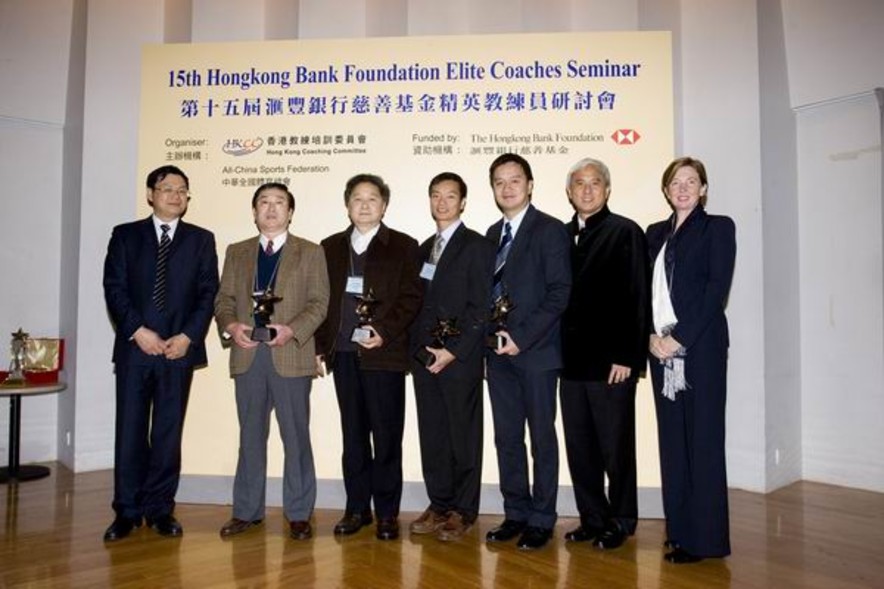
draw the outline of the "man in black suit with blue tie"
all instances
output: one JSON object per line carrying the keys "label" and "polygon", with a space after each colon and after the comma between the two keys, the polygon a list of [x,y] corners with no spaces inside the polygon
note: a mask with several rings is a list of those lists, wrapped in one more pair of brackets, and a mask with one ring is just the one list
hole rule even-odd
{"label": "man in black suit with blue tie", "polygon": [[[568,234],[562,222],[536,209],[531,203],[533,175],[527,160],[509,152],[500,156],[490,165],[490,180],[497,205],[504,217],[488,229],[486,236],[498,245],[492,288],[492,299],[508,298],[511,307],[504,326],[497,326],[498,345],[487,356],[487,376],[493,416],[501,489],[504,499],[505,521],[487,533],[488,542],[507,541],[519,536],[518,548],[528,550],[542,548],[550,538],[557,518],[556,507],[558,484],[558,442],[555,429],[557,380],[562,365],[561,350],[560,318],[568,303],[571,284]],[[530,485],[524,437],[527,422],[530,434],[533,462],[533,489]]]}
{"label": "man in black suit with blue tie", "polygon": [[218,285],[218,264],[213,233],[181,220],[190,199],[188,178],[181,169],[167,164],[147,175],[147,199],[154,213],[148,218],[114,227],[105,261],[103,282],[107,307],[116,331],[113,356],[116,378],[116,421],[114,491],[113,508],[117,516],[104,535],[105,541],[119,541],[141,525],[142,519],[161,536],[178,537],[183,531],[173,512],[181,465],[181,441],[186,407],[194,368],[208,363],[204,342],[213,311],[213,304]]}

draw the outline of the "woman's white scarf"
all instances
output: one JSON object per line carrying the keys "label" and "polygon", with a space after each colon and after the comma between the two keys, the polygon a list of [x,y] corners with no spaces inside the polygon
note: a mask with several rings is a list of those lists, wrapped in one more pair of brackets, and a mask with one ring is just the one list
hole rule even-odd
{"label": "woman's white scarf", "polygon": [[[654,327],[658,336],[664,337],[672,331],[678,320],[672,304],[670,290],[666,276],[665,263],[666,244],[664,243],[655,261],[653,273],[652,288],[652,296]],[[662,394],[667,398],[674,401],[677,392],[686,390],[688,386],[685,375],[684,359],[686,355],[685,347],[681,347],[673,357],[660,361],[664,368],[664,379]]]}

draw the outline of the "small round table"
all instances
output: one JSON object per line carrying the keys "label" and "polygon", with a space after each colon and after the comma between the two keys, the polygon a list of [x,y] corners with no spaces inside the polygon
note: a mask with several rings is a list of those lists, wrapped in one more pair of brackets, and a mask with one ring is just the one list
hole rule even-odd
{"label": "small round table", "polygon": [[20,444],[21,398],[25,396],[30,396],[57,393],[66,389],[66,383],[56,383],[35,385],[27,384],[16,385],[0,384],[0,396],[10,396],[10,406],[8,460],[8,466],[0,469],[0,483],[12,483],[37,479],[48,476],[50,471],[48,467],[37,465],[19,465]]}

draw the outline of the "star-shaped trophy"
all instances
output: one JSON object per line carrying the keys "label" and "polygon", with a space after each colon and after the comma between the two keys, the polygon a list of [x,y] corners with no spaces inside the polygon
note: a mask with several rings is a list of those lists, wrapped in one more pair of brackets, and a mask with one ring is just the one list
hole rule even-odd
{"label": "star-shaped trophy", "polygon": [[10,347],[11,357],[8,376],[4,379],[3,384],[16,386],[26,384],[24,372],[24,368],[26,349],[26,344],[29,337],[29,333],[25,332],[20,327],[17,332],[11,334],[12,338]]}
{"label": "star-shaped trophy", "polygon": [[489,321],[492,328],[491,333],[486,339],[486,347],[493,349],[498,349],[506,345],[506,338],[497,334],[501,331],[506,331],[507,325],[508,315],[515,307],[507,293],[505,291],[493,301],[491,314]]}
{"label": "star-shaped trophy", "polygon": [[265,291],[253,294],[252,297],[255,302],[255,307],[253,312],[255,324],[250,337],[251,341],[266,342],[274,340],[277,334],[277,329],[268,326],[274,311],[275,304],[283,299],[273,293],[272,288],[267,288]]}
{"label": "star-shaped trophy", "polygon": [[372,337],[373,331],[371,326],[375,319],[376,306],[381,302],[375,298],[372,288],[369,288],[366,294],[362,295],[354,295],[357,302],[355,313],[357,317],[357,325],[354,329],[351,335],[351,341],[355,343],[362,342]]}
{"label": "star-shaped trophy", "polygon": [[[429,330],[432,340],[429,347],[436,349],[444,348],[450,338],[461,336],[461,330],[456,326],[457,318],[447,318],[449,319],[438,318],[436,324]],[[436,355],[421,347],[415,354],[415,358],[426,367],[431,366],[436,360]]]}

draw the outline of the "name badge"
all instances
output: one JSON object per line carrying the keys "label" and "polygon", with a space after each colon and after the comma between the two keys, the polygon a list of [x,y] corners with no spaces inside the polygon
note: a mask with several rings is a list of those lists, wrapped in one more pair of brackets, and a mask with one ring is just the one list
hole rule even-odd
{"label": "name badge", "polygon": [[436,265],[425,262],[422,268],[420,273],[420,277],[427,280],[432,281],[436,270]]}
{"label": "name badge", "polygon": [[348,276],[346,287],[346,292],[350,294],[356,294],[360,295],[363,294],[363,276]]}

